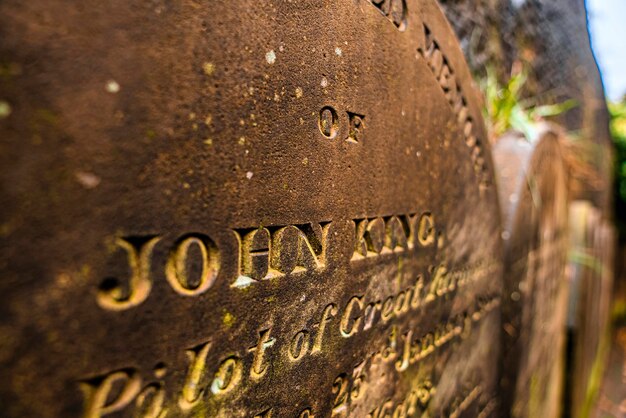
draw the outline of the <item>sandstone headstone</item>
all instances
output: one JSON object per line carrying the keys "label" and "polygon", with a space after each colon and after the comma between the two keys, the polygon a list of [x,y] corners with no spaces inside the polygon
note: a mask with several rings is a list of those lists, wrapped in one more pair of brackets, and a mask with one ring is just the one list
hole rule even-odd
{"label": "sandstone headstone", "polygon": [[494,147],[494,154],[503,219],[505,250],[504,290],[502,312],[503,339],[502,416],[525,417],[560,417],[563,391],[568,286],[565,275],[568,247],[568,175],[561,145],[562,137],[558,130],[547,126],[542,129],[536,138],[528,139],[515,134],[509,134],[499,140]]}
{"label": "sandstone headstone", "polygon": [[611,223],[604,218],[601,211],[586,201],[577,201],[572,203],[570,210],[571,249],[569,273],[572,288],[568,318],[568,333],[570,384],[567,405],[571,417],[583,417],[588,416],[595,392],[599,387],[599,381],[602,377],[601,373],[608,357],[610,345],[610,319],[613,284],[613,265],[615,246],[615,231]]}
{"label": "sandstone headstone", "polygon": [[0,123],[1,152],[0,353],[0,404],[4,417],[225,417],[422,416],[491,416],[495,415],[501,286],[500,223],[490,154],[474,88],[455,37],[434,1],[390,0],[326,2],[226,1],[6,1],[0,3],[1,98],[11,111]]}

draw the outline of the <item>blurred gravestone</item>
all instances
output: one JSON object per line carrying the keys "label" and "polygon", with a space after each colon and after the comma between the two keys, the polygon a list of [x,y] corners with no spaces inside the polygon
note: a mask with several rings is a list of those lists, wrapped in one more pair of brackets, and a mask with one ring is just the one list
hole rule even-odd
{"label": "blurred gravestone", "polygon": [[6,302],[0,305],[0,403],[4,417],[143,417],[210,416],[231,417],[414,416],[427,410],[431,416],[495,416],[499,349],[501,277],[500,225],[490,152],[476,94],[458,43],[435,1],[277,2],[272,1],[168,2],[8,0],[0,3],[0,50],[9,70],[2,79],[2,99],[11,105],[12,114],[0,122],[1,214],[0,292]]}
{"label": "blurred gravestone", "polygon": [[565,141],[566,158],[568,162],[570,199],[578,201],[572,208],[571,227],[572,234],[571,253],[578,257],[571,261],[568,275],[572,286],[570,305],[568,349],[568,386],[566,390],[565,413],[578,414],[587,411],[595,387],[593,369],[604,358],[601,341],[605,334],[611,291],[613,255],[612,202],[612,147],[609,129],[609,118],[599,71],[592,52],[587,24],[587,14],[584,0],[528,0],[524,1],[502,0],[441,0],[442,5],[454,27],[473,71],[479,78],[483,78],[487,68],[492,67],[503,83],[508,80],[513,65],[520,62],[529,73],[529,81],[524,88],[525,98],[532,104],[558,104],[572,98],[578,106],[554,119],[576,139]]}
{"label": "blurred gravestone", "polygon": [[545,126],[536,138],[528,140],[515,134],[509,134],[499,139],[494,148],[494,158],[497,169],[500,200],[503,213],[505,252],[504,288],[502,309],[503,337],[502,416],[525,417],[560,417],[563,389],[568,286],[565,277],[568,247],[568,176],[561,143],[563,139],[558,130]]}
{"label": "blurred gravestone", "polygon": [[604,219],[601,212],[587,201],[577,201],[572,203],[570,211],[571,235],[571,248],[569,273],[572,293],[568,317],[568,325],[570,337],[569,348],[571,363],[569,373],[571,389],[569,403],[571,417],[588,417],[595,392],[599,387],[599,381],[603,367],[608,357],[610,340],[610,328],[613,281],[613,265],[615,246],[615,232],[613,226]]}

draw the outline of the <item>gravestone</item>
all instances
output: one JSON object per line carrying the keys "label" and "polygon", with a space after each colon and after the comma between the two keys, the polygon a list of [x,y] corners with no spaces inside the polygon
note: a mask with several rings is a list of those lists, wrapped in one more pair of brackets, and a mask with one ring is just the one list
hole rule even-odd
{"label": "gravestone", "polygon": [[601,210],[595,207],[589,201],[576,201],[571,204],[570,212],[571,250],[569,272],[569,279],[572,289],[568,314],[568,325],[569,377],[570,385],[567,404],[571,417],[587,417],[600,385],[603,369],[607,363],[610,346],[610,334],[613,281],[613,263],[616,240],[614,227],[603,215]]}
{"label": "gravestone", "polygon": [[503,237],[505,244],[504,289],[502,311],[503,341],[502,416],[523,417],[560,417],[564,385],[566,328],[568,287],[565,274],[568,249],[568,172],[561,145],[562,135],[555,127],[543,126],[536,138],[528,139],[513,133],[500,138],[494,147],[494,154],[503,219]]}
{"label": "gravestone", "polygon": [[3,56],[1,141],[0,318],[0,404],[5,417],[224,417],[423,416],[494,416],[497,404],[501,279],[500,221],[490,153],[473,84],[454,34],[434,1],[390,0],[319,2],[232,1],[228,2],[10,1],[0,3],[0,50]]}

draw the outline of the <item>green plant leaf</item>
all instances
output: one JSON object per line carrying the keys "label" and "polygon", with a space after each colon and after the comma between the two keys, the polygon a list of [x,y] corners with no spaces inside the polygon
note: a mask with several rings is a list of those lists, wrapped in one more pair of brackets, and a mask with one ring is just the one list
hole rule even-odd
{"label": "green plant leaf", "polygon": [[[486,108],[484,112],[492,135],[499,136],[512,129],[522,132],[529,141],[537,137],[537,125],[545,118],[559,115],[577,106],[577,102],[573,100],[568,100],[562,103],[539,106],[533,106],[522,98],[524,88],[528,80],[528,72],[524,69],[513,74],[504,86],[500,85],[495,71],[491,68],[487,68],[487,77],[480,82],[486,99]],[[626,113],[626,106],[615,110]],[[623,130],[626,134],[626,122]]]}
{"label": "green plant leaf", "polygon": [[539,106],[529,111],[534,116],[541,117],[541,118],[557,116],[566,112],[578,106],[578,102],[574,98],[558,104],[547,105]]}

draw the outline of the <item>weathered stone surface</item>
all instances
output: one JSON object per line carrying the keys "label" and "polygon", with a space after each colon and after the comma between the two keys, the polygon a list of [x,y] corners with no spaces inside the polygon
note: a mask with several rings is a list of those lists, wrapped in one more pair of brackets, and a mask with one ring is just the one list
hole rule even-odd
{"label": "weathered stone surface", "polygon": [[563,394],[568,286],[565,274],[568,249],[568,176],[561,143],[564,139],[557,129],[546,126],[536,138],[528,140],[515,134],[510,134],[498,140],[494,148],[494,158],[497,170],[500,201],[503,212],[505,251],[504,293],[502,310],[503,334],[502,416],[525,417],[560,417]]}
{"label": "weathered stone surface", "polygon": [[293,417],[409,415],[492,416],[495,412],[502,266],[498,206],[488,145],[471,79],[453,33],[434,1],[275,2],[269,1],[194,2],[3,1],[0,5],[0,51],[3,58],[2,99],[10,103],[12,114],[0,122],[1,213],[0,404],[5,417],[161,417],[198,416]]}

